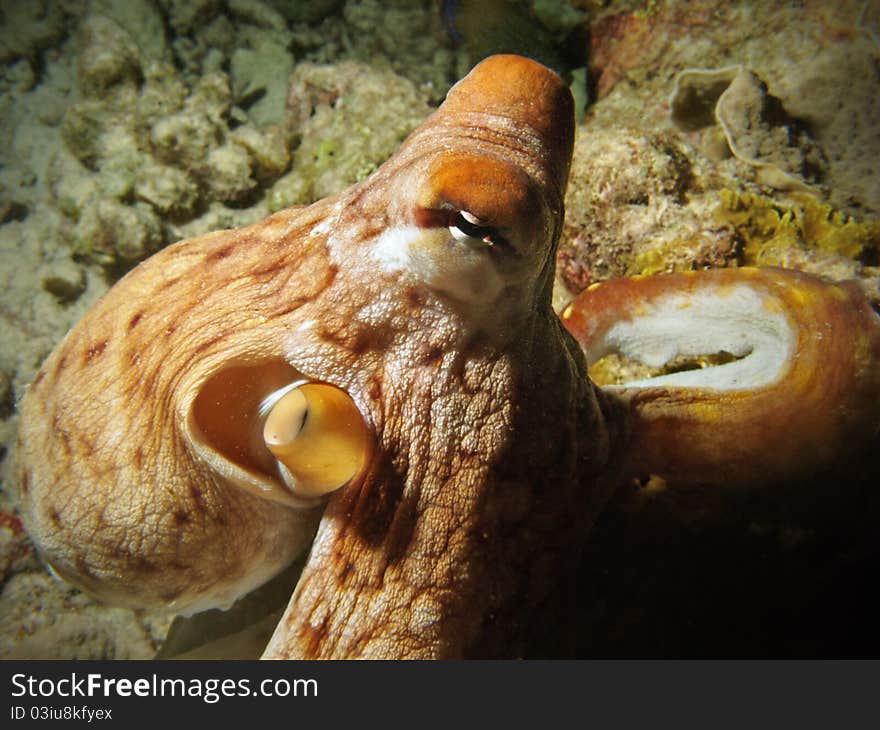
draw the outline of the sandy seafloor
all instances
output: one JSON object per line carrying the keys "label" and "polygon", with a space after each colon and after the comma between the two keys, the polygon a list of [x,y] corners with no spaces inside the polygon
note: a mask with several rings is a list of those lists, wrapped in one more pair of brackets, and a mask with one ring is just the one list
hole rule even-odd
{"label": "sandy seafloor", "polygon": [[[851,0],[796,2],[487,2],[216,0],[5,0],[0,9],[0,502],[0,658],[148,658],[160,648],[171,618],[104,606],[53,578],[42,566],[19,523],[12,467],[17,401],[50,349],[115,279],[152,252],[183,237],[251,222],[287,205],[309,203],[367,176],[442,99],[448,87],[480,58],[497,50],[532,55],[566,74],[579,102],[579,126],[558,265],[557,305],[592,282],[625,275],[744,265],[780,265],[862,283],[869,297],[880,300],[880,3]],[[782,485],[773,495],[724,495],[708,504],[698,495],[627,494],[611,506],[594,531],[581,574],[581,656],[876,656],[880,645],[872,586],[880,513],[870,488],[878,482],[876,464],[869,461],[844,474],[816,475],[815,484]],[[731,77],[712,99],[689,105],[681,101],[720,69]]]}

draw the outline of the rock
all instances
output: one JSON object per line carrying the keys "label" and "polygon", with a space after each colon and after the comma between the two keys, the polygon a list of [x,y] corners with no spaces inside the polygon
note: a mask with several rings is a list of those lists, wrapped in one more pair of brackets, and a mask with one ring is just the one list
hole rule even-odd
{"label": "rock", "polygon": [[289,167],[291,158],[288,150],[286,136],[278,125],[272,125],[259,129],[251,124],[245,124],[235,129],[231,135],[231,140],[245,149],[251,157],[254,173],[260,182],[270,182],[281,176]]}
{"label": "rock", "polygon": [[877,162],[880,157],[880,135],[877,122],[880,117],[880,75],[877,70],[877,45],[872,48],[864,36],[856,43],[842,43],[828,47],[815,57],[806,71],[778,81],[774,85],[784,97],[787,109],[794,115],[806,121],[814,138],[824,151],[829,164],[822,180],[829,190],[829,198],[832,204],[862,217],[880,214],[880,179]]}
{"label": "rock", "polygon": [[160,118],[175,113],[183,107],[189,95],[189,90],[183,82],[172,65],[164,62],[151,62],[144,67],[144,81],[137,102],[138,113],[144,125],[151,125]]}
{"label": "rock", "polygon": [[297,23],[315,23],[333,14],[343,6],[345,0],[268,0],[268,3],[288,20]]}
{"label": "rock", "polygon": [[[4,370],[0,369],[0,419],[8,419],[13,409],[14,399],[12,384],[12,379],[9,373]],[[0,531],[4,528],[2,515],[0,517]]]}
{"label": "rock", "polygon": [[205,25],[221,11],[223,5],[222,0],[159,0],[164,10],[170,25],[177,36],[184,36]]}
{"label": "rock", "polygon": [[15,220],[21,221],[27,217],[29,211],[25,204],[17,200],[10,198],[8,194],[4,191],[0,191],[0,224]]}
{"label": "rock", "polygon": [[224,14],[216,17],[207,25],[201,35],[201,39],[209,49],[208,54],[212,51],[219,53],[221,57],[225,59],[234,49],[238,41],[238,37],[236,28],[232,21],[228,16]]}
{"label": "rock", "polygon": [[164,216],[176,220],[186,220],[193,216],[199,200],[199,188],[196,182],[180,169],[167,165],[150,162],[141,168],[133,189],[137,198],[148,203]]}
{"label": "rock", "polygon": [[211,193],[222,202],[235,205],[245,202],[256,187],[257,183],[251,174],[251,164],[250,157],[246,149],[240,145],[232,143],[228,143],[214,149],[209,153],[207,161],[208,174],[205,181]]}
{"label": "rock", "polygon": [[32,89],[36,81],[36,76],[30,62],[26,59],[19,59],[19,60],[6,66],[0,67],[0,93],[23,93]]}
{"label": "rock", "polygon": [[781,190],[809,190],[810,185],[819,182],[826,166],[823,152],[813,140],[803,124],[789,115],[778,98],[769,94],[766,84],[753,72],[742,69],[717,101],[716,116],[726,135],[730,148],[736,157],[755,167],[760,181]]}
{"label": "rock", "polygon": [[[780,99],[769,94],[766,84],[753,72],[739,65],[716,69],[687,69],[677,76],[670,103],[670,117],[680,130],[691,132],[719,123],[730,150],[736,157],[754,168],[759,181],[776,189],[810,191],[811,185],[817,183],[825,172],[826,164],[824,153],[807,132],[804,124],[787,113]],[[707,148],[711,150],[714,138],[709,134]]]}
{"label": "rock", "polygon": [[718,100],[730,85],[733,80],[743,69],[740,64],[716,69],[686,69],[676,77],[670,100],[670,118],[679,129],[689,132],[696,131],[716,124],[716,108]]}
{"label": "rock", "polygon": [[[596,130],[577,136],[566,202],[566,219],[560,243],[557,275],[570,297],[595,282],[622,276],[725,265],[737,255],[733,232],[715,230],[705,223],[718,199],[705,191],[706,170],[688,147],[677,139],[674,132],[652,133],[636,128],[619,126]],[[558,292],[556,300],[564,304],[565,297]]]}
{"label": "rock", "polygon": [[76,300],[85,292],[87,284],[85,273],[83,269],[66,257],[45,265],[41,270],[42,288],[51,294],[62,304],[68,304]]}
{"label": "rock", "polygon": [[302,175],[299,171],[293,170],[277,180],[270,190],[267,201],[269,209],[273,212],[292,205],[304,204],[312,198],[312,181]]}
{"label": "rock", "polygon": [[261,28],[274,30],[282,32],[286,30],[286,22],[284,17],[270,5],[259,0],[228,0],[227,8],[231,14],[246,22]]}
{"label": "rock", "polygon": [[251,119],[258,125],[282,122],[289,77],[294,67],[293,57],[281,43],[266,41],[258,49],[240,48],[232,54],[230,67],[234,96],[238,103],[246,108]]}
{"label": "rock", "polygon": [[[18,518],[13,514],[0,509],[0,581],[5,582],[10,575],[25,568],[34,569],[36,561],[33,548]],[[12,392],[10,380],[5,372],[0,371],[0,392],[3,416],[4,420],[8,418],[12,408]]]}
{"label": "rock", "polygon": [[150,141],[158,160],[194,171],[203,169],[206,158],[212,149],[217,146],[222,137],[222,131],[217,122],[199,112],[184,111],[161,118],[153,127],[150,134]]}
{"label": "rock", "polygon": [[204,207],[204,211],[198,217],[180,224],[175,224],[168,226],[169,236],[172,240],[180,240],[220,230],[245,226],[256,222],[266,217],[271,212],[262,200],[249,207],[230,207],[214,199]]}
{"label": "rock", "polygon": [[[338,192],[354,182],[362,179],[392,154],[410,131],[431,112],[426,92],[391,70],[348,61],[330,65],[299,64],[291,79],[287,105],[289,134],[302,140],[294,153],[293,174],[305,179],[304,183],[286,179],[274,192],[273,204],[305,203]],[[285,195],[297,191],[303,195],[301,199],[286,199]]]}
{"label": "rock", "polygon": [[[790,128],[786,140],[779,129],[774,144],[797,147],[804,128],[813,144],[822,151],[823,162],[808,183],[838,209],[856,216],[876,216],[880,210],[880,182],[875,163],[880,153],[876,119],[880,118],[880,77],[877,70],[876,12],[861,15],[846,4],[811,3],[796,5],[765,4],[731,5],[720,14],[709,0],[695,0],[689,3],[654,4],[650,12],[610,7],[591,23],[591,77],[600,98],[589,109],[589,128],[608,125],[659,127],[669,115],[669,93],[682,69],[712,72],[747,63],[782,103],[785,114],[795,124],[770,125]],[[725,159],[715,123],[700,130],[682,130],[687,140],[717,162],[719,171],[734,172],[741,183],[766,182],[768,172],[746,162]],[[800,151],[809,169],[813,151]],[[858,3],[864,10],[872,4]]]}
{"label": "rock", "polygon": [[161,226],[158,219],[146,204],[126,205],[112,198],[100,198],[87,205],[73,232],[73,246],[75,253],[91,261],[110,267],[138,261],[160,248],[163,241]]}
{"label": "rock", "polygon": [[77,64],[79,89],[84,96],[99,98],[115,85],[126,82],[137,83],[141,80],[141,70],[138,46],[130,35],[115,21],[100,15],[91,15],[82,24],[80,30],[80,43],[81,49]]}
{"label": "rock", "polygon": [[[158,218],[147,205],[137,203],[132,206],[126,206],[126,212],[111,222],[116,228],[117,233],[115,249],[119,257],[125,262],[136,262],[142,260],[163,246],[162,226]],[[125,226],[120,233],[119,226]]]}
{"label": "rock", "polygon": [[233,103],[233,97],[229,78],[223,71],[216,71],[203,75],[193,88],[192,93],[187,102],[187,108],[202,113],[220,123],[229,113]]}
{"label": "rock", "polygon": [[169,46],[166,39],[164,23],[155,3],[148,0],[90,0],[91,11],[114,21],[130,35],[138,46],[141,58],[145,61],[166,60],[170,58]]}
{"label": "rock", "polygon": [[54,154],[47,168],[46,182],[51,200],[63,214],[73,219],[77,219],[86,203],[97,194],[97,178],[81,165],[77,161],[67,150],[61,149]]}
{"label": "rock", "polygon": [[88,100],[72,105],[67,109],[62,120],[61,129],[61,137],[69,152],[84,165],[90,169],[95,169],[101,153],[101,136],[107,120],[104,106],[95,100]]}
{"label": "rock", "polygon": [[140,150],[133,130],[123,126],[113,126],[101,138],[101,154],[103,159],[97,181],[97,187],[99,194],[116,198],[120,200],[130,198],[136,180],[140,178],[142,169],[149,162],[149,156]]}
{"label": "rock", "polygon": [[6,0],[0,9],[0,63],[5,64],[14,59],[21,58],[36,60],[41,52],[60,43],[66,34],[64,11],[61,3],[50,0]]}
{"label": "rock", "polygon": [[0,657],[7,659],[109,659],[151,659],[168,623],[156,624],[157,635],[133,611],[96,604],[83,594],[53,578],[43,571],[34,570],[12,575],[4,586],[3,601],[8,608],[0,617]]}

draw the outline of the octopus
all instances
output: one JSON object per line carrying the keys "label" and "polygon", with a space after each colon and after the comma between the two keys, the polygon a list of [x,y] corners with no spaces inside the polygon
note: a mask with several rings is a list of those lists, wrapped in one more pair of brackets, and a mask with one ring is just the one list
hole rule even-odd
{"label": "octopus", "polygon": [[[592,525],[622,483],[648,474],[687,484],[762,488],[845,459],[880,431],[880,319],[858,286],[779,269],[724,270],[612,281],[586,290],[558,316],[550,305],[574,131],[572,94],[554,72],[524,57],[494,56],[481,62],[451,90],[442,106],[370,177],[335,197],[277,212],[258,224],[178,242],[135,267],[96,304],[45,360],[21,401],[17,469],[24,525],[54,572],[104,601],[186,615],[232,604],[305,554],[305,564],[263,658],[380,658],[569,657],[576,618],[576,569]],[[589,379],[589,365],[612,351],[656,367],[682,356],[724,352],[729,357],[716,365],[600,387]]]}

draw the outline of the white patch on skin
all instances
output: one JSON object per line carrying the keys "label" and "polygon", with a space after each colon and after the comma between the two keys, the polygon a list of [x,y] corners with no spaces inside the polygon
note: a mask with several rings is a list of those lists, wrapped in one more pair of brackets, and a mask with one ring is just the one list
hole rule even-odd
{"label": "white patch on skin", "polygon": [[325,237],[327,249],[330,261],[337,266],[342,265],[345,260],[345,247],[341,245],[340,238],[337,234],[337,230],[339,226],[339,220],[343,207],[342,203],[338,202],[331,207],[326,216],[309,231],[309,238],[320,238]]}
{"label": "white patch on skin", "polygon": [[415,226],[399,226],[387,229],[379,236],[371,250],[371,258],[378,264],[381,271],[389,273],[401,272],[439,292],[461,302],[491,302],[503,288],[503,280],[483,243],[474,239],[455,240],[447,228],[426,229]]}
{"label": "white patch on skin", "polygon": [[762,297],[746,283],[731,287],[710,287],[692,294],[678,293],[660,297],[646,305],[646,311],[630,320],[615,323],[590,352],[591,363],[612,352],[652,367],[659,367],[681,356],[696,356],[727,352],[741,359],[725,364],[633,381],[607,388],[680,387],[737,390],[755,389],[771,384],[787,372],[795,344],[795,334],[784,312],[768,310]]}
{"label": "white patch on skin", "polygon": [[326,216],[310,230],[309,237],[316,237],[323,236],[330,233],[334,226],[342,209],[342,205],[336,202]]}
{"label": "white patch on skin", "polygon": [[386,229],[378,238],[371,252],[372,258],[378,263],[381,270],[389,273],[413,269],[413,263],[410,252],[411,245],[422,236],[424,230],[415,226],[400,226]]}

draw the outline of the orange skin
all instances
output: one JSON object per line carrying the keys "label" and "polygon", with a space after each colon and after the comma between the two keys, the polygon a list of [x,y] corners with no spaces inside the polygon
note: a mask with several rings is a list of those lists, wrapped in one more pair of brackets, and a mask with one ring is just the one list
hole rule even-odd
{"label": "orange skin", "polygon": [[[22,401],[17,459],[24,523],[43,555],[60,574],[99,597],[126,605],[192,612],[229,603],[277,573],[312,543],[306,566],[264,655],[268,658],[429,658],[567,656],[572,650],[575,569],[591,525],[633,461],[628,434],[634,414],[627,402],[592,385],[583,352],[551,309],[551,288],[574,130],[571,94],[555,73],[525,58],[498,55],[481,63],[451,91],[444,105],[408,138],[397,154],[366,180],[334,198],[277,213],[258,224],[176,243],[139,265],[104,296],[48,357]],[[297,498],[280,483],[270,454],[259,440],[258,405],[267,394],[299,377],[334,385],[350,394],[367,425],[373,442],[365,470],[323,502]],[[462,210],[490,234],[461,240],[450,232]]]}

